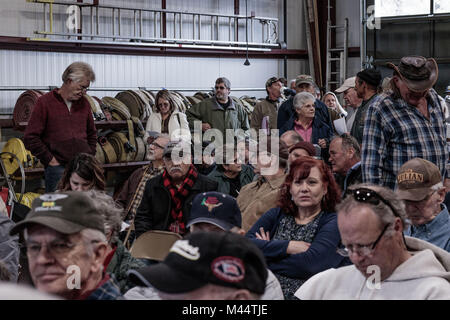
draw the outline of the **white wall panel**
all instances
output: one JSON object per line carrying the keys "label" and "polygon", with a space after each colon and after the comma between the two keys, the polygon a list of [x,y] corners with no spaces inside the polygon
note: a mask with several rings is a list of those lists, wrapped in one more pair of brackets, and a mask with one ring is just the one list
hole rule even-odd
{"label": "white wall panel", "polygon": [[[84,61],[91,64],[96,74],[96,82],[91,85],[92,88],[132,88],[143,87],[155,89],[167,88],[172,89],[177,88],[188,89],[192,88],[192,92],[186,94],[193,94],[199,89],[208,89],[213,87],[215,79],[221,76],[227,77],[231,81],[233,89],[244,88],[264,88],[265,81],[272,76],[282,76],[282,60],[266,59],[250,59],[251,66],[243,66],[244,59],[222,58],[196,58],[178,57],[110,55],[22,51],[0,50],[0,86],[38,87],[61,86],[61,76],[66,67],[74,61]],[[10,114],[21,91],[0,91],[0,114]],[[232,94],[238,96],[247,95],[261,97],[265,97],[265,90],[244,92],[236,91]],[[102,97],[107,95],[114,96],[117,92],[109,92],[91,91],[90,94]]]}

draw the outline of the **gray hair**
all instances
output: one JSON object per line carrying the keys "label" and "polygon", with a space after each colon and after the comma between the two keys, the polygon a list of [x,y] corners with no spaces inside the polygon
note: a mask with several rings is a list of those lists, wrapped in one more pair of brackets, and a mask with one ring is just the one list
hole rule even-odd
{"label": "gray hair", "polygon": [[94,254],[94,244],[100,243],[104,243],[107,244],[107,242],[106,235],[102,232],[101,231],[96,229],[87,228],[80,231],[80,234],[83,241],[87,250],[88,255],[91,256]]}
{"label": "gray hair", "polygon": [[[377,206],[367,202],[360,202],[355,200],[353,196],[348,196],[335,208],[339,215],[345,214],[357,207],[365,206],[370,208],[378,217],[381,223],[385,225],[394,223],[396,216],[401,219],[403,226],[403,230],[405,230],[409,224],[406,213],[405,205],[403,201],[390,189],[380,186],[365,183],[351,186],[350,191],[361,188],[366,188],[376,192],[384,200],[391,205],[395,212],[381,200]],[[392,230],[388,229],[386,232],[387,236],[392,234]]]}
{"label": "gray hair", "polygon": [[296,110],[300,110],[307,102],[311,101],[314,103],[316,99],[311,93],[307,92],[301,92],[297,94],[296,94],[293,100],[293,105]]}
{"label": "gray hair", "polygon": [[431,190],[434,191],[438,191],[442,188],[444,188],[444,185],[442,181],[430,187]]}
{"label": "gray hair", "polygon": [[215,82],[215,84],[219,84],[222,83],[229,89],[231,89],[231,84],[229,80],[225,77],[219,77]]}
{"label": "gray hair", "polygon": [[95,82],[95,74],[91,66],[88,64],[84,62],[74,62],[67,67],[62,76],[62,80],[65,84],[68,80],[71,80],[75,82],[79,82],[83,80],[85,78],[91,82]]}
{"label": "gray hair", "polygon": [[121,229],[122,220],[122,216],[124,216],[124,210],[116,204],[112,197],[108,195],[104,192],[96,190],[90,190],[86,192],[88,196],[92,199],[95,205],[97,211],[103,216],[105,223],[105,235],[111,233],[111,237],[110,242],[114,240],[117,236]]}
{"label": "gray hair", "polygon": [[294,130],[288,130],[280,136],[280,140],[289,140],[290,144],[288,143],[287,142],[288,147],[302,141],[304,141],[300,134],[298,133]]}
{"label": "gray hair", "polygon": [[339,136],[334,136],[331,141],[333,141],[336,139],[342,139],[342,147],[344,150],[353,149],[355,152],[355,157],[359,159],[361,158],[361,149],[360,145],[356,139],[352,136],[349,134],[345,133]]}

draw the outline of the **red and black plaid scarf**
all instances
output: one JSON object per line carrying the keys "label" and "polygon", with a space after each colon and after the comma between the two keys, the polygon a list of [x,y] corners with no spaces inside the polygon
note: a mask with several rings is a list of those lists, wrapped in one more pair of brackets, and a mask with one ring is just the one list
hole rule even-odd
{"label": "red and black plaid scarf", "polygon": [[163,175],[163,184],[169,191],[171,195],[172,203],[171,216],[174,221],[169,225],[169,231],[181,234],[182,236],[186,231],[185,223],[183,221],[183,215],[182,208],[183,200],[186,198],[194,184],[198,176],[198,172],[192,164],[186,177],[179,188],[174,185],[169,175],[165,169]]}

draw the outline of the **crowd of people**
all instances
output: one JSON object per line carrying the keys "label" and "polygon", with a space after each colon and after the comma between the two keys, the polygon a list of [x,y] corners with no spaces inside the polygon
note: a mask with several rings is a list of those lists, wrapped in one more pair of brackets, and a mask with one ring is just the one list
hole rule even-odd
{"label": "crowd of people", "polygon": [[[148,164],[134,171],[118,190],[109,195],[102,166],[95,158],[96,131],[89,104],[83,96],[96,75],[88,64],[81,62],[72,63],[62,75],[63,85],[39,98],[25,132],[24,145],[45,164],[46,192],[34,201],[24,220],[14,223],[8,217],[8,208],[1,202],[0,286],[10,283],[27,298],[110,300],[123,299],[219,299],[223,300],[246,299],[282,300],[313,299],[450,299],[450,219],[447,207],[449,179],[447,175],[448,152],[446,126],[448,107],[433,88],[438,78],[438,67],[434,59],[411,56],[402,58],[399,65],[387,64],[393,71],[392,77],[383,80],[379,71],[372,68],[363,70],[345,81],[339,89],[321,96],[312,76],[298,75],[288,90],[283,80],[273,76],[265,82],[267,97],[256,104],[251,114],[231,95],[231,82],[223,76],[216,80],[213,95],[183,112],[177,110],[169,91],[161,90],[155,98],[155,110],[147,121],[146,134]],[[339,132],[336,120],[345,120],[346,132]],[[139,241],[141,253],[132,249]],[[343,105],[339,102],[338,95],[343,95]]]}

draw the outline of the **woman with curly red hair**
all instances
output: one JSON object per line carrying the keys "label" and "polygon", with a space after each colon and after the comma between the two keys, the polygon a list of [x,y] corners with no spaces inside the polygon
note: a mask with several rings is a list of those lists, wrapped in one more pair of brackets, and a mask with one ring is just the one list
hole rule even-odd
{"label": "woman with curly red hair", "polygon": [[281,188],[277,207],[266,212],[253,226],[246,235],[264,252],[270,270],[276,275],[281,285],[285,299],[296,299],[294,293],[306,280],[315,274],[331,268],[335,268],[349,263],[348,259],[341,257],[336,251],[340,241],[335,208],[340,199],[340,192],[331,172],[322,160],[317,160],[310,157],[302,157],[291,164],[290,170]]}

